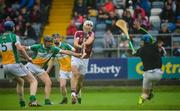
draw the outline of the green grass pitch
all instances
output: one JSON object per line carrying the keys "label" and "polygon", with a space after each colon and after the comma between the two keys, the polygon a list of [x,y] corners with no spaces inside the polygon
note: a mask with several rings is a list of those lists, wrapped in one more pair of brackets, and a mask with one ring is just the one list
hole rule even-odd
{"label": "green grass pitch", "polygon": [[[44,106],[36,108],[28,107],[24,108],[20,108],[18,102],[18,96],[16,95],[15,88],[9,89],[5,89],[7,88],[0,89],[0,110],[35,110],[33,109],[40,110],[125,110],[123,109],[130,110],[179,110],[180,108],[180,87],[178,86],[156,86],[154,91],[155,95],[153,99],[149,101],[146,101],[143,105],[139,105],[137,104],[138,100],[138,98],[141,92],[141,88],[139,86],[135,87],[127,87],[129,86],[121,87],[113,87],[107,86],[109,87],[86,87],[83,89],[82,98],[82,104],[78,104],[72,105],[71,103],[70,96],[68,96],[68,100],[69,100],[67,105],[62,105],[58,104],[60,101],[62,96],[60,95],[59,88],[54,88],[52,89],[51,100],[52,100],[54,104],[50,106]],[[38,101],[42,104],[44,103],[44,95],[43,88],[39,88],[37,93],[37,97]],[[25,98],[28,103],[28,89],[25,89]],[[68,88],[68,95],[70,95],[70,91]]]}

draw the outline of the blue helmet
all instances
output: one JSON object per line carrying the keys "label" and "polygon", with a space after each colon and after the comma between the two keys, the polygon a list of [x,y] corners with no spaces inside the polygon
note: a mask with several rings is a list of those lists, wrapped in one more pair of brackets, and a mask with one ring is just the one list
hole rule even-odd
{"label": "blue helmet", "polygon": [[12,21],[6,21],[5,23],[4,21],[4,26],[5,30],[9,30],[12,31],[14,26],[15,26],[14,22]]}
{"label": "blue helmet", "polygon": [[152,37],[148,34],[144,34],[146,35],[142,35],[144,36],[140,39],[146,43],[152,43],[153,42]]}

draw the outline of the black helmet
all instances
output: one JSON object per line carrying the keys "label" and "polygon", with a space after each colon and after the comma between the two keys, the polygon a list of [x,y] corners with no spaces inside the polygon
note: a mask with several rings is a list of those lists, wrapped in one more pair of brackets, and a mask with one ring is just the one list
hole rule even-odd
{"label": "black helmet", "polygon": [[5,30],[7,30],[12,31],[14,26],[15,26],[14,22],[12,21],[6,21],[5,23],[4,21],[4,26]]}
{"label": "black helmet", "polygon": [[53,38],[49,36],[45,36],[44,38],[44,42],[53,42]]}

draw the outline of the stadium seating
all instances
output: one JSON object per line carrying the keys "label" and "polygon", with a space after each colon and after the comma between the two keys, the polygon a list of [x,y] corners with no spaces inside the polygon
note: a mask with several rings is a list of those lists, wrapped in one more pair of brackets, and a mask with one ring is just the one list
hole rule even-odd
{"label": "stadium seating", "polygon": [[96,24],[96,31],[105,31],[106,27],[106,24],[104,23],[99,23],[101,24]]}
{"label": "stadium seating", "polygon": [[101,37],[97,38],[96,39],[93,46],[93,51],[97,53],[102,53],[104,48],[104,42],[102,37],[100,38]]}
{"label": "stadium seating", "polygon": [[[97,18],[95,17],[89,17],[90,20],[95,24],[97,23]],[[95,25],[94,26],[95,29]]]}
{"label": "stadium seating", "polygon": [[67,40],[67,43],[71,44],[73,47],[74,38],[73,37],[71,38],[67,37],[66,42]]}
{"label": "stadium seating", "polygon": [[151,33],[149,34],[155,35],[159,34],[158,30],[149,30],[148,33]]}
{"label": "stadium seating", "polygon": [[164,5],[163,1],[156,1],[152,2],[152,8],[161,8],[161,10],[164,6]]}
{"label": "stadium seating", "polygon": [[125,8],[125,2],[127,1],[123,0],[113,0],[113,2],[116,6],[118,8]]}
{"label": "stadium seating", "polygon": [[103,31],[95,31],[95,36],[96,38],[100,38],[104,35],[105,31],[101,30]]}
{"label": "stadium seating", "polygon": [[53,0],[52,5],[49,16],[49,23],[50,24],[46,25],[43,35],[51,35],[53,33],[60,33],[62,35],[66,35],[66,29],[70,21],[71,17],[70,14],[71,16],[73,4],[72,0],[67,0],[63,1],[59,0]]}

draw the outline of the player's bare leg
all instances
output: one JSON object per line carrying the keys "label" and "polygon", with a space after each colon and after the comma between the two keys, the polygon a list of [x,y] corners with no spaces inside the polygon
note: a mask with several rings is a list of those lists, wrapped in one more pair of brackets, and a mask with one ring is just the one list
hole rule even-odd
{"label": "player's bare leg", "polygon": [[33,106],[31,107],[36,106],[34,107],[39,106],[40,106],[37,102],[35,95],[36,95],[37,87],[38,83],[34,76],[30,73],[28,75],[23,77],[25,79],[30,83],[30,99],[29,106]]}
{"label": "player's bare leg", "polygon": [[52,83],[49,76],[45,71],[44,74],[38,76],[38,78],[42,80],[42,81],[45,85],[44,91],[45,93],[45,105],[52,105],[52,104],[49,98],[51,91],[51,87]]}
{"label": "player's bare leg", "polygon": [[150,93],[153,93],[151,92],[152,88],[152,84],[153,82],[150,78],[150,76],[147,76],[145,73],[144,75],[142,87],[142,93],[140,97],[139,98],[138,104],[142,104],[148,99],[153,98],[149,96],[154,96]]}
{"label": "player's bare leg", "polygon": [[154,97],[153,90],[154,89],[150,89],[149,96],[147,99],[150,100]]}
{"label": "player's bare leg", "polygon": [[76,89],[76,93],[78,98],[76,99],[78,99],[78,103],[81,104],[81,90],[83,86],[84,77],[81,73],[79,77],[78,76],[78,81]]}
{"label": "player's bare leg", "polygon": [[63,78],[60,78],[60,91],[63,97],[62,102],[61,100],[60,104],[67,104],[68,103],[67,96],[66,82],[67,80]]}
{"label": "player's bare leg", "polygon": [[85,45],[83,49],[82,48],[83,52],[82,50],[82,54],[81,58],[84,58],[87,54],[85,51]]}
{"label": "player's bare leg", "polygon": [[15,79],[17,83],[16,90],[19,97],[19,101],[20,107],[25,107],[26,106],[24,98],[24,80],[23,79],[18,77],[19,78],[15,78]]}
{"label": "player's bare leg", "polygon": [[145,101],[146,100],[149,98],[150,93],[150,89],[144,89],[144,87],[141,95],[139,98],[138,104],[143,104]]}
{"label": "player's bare leg", "polygon": [[148,89],[143,89],[143,92],[141,96],[145,99],[147,99],[149,96],[150,90]]}
{"label": "player's bare leg", "polygon": [[76,66],[72,65],[72,72],[71,85],[71,94],[72,100],[72,104],[75,104],[77,100],[76,89],[78,81],[79,73],[78,68]]}

